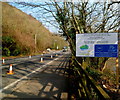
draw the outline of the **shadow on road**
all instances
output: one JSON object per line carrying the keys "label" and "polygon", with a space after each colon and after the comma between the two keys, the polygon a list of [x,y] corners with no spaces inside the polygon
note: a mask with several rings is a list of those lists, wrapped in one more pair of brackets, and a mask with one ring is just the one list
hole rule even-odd
{"label": "shadow on road", "polygon": [[22,81],[15,86],[16,87],[11,89],[11,88],[4,91],[2,92],[7,95],[1,100],[22,100],[26,99],[33,100],[33,97],[36,100],[67,100],[68,98],[68,90],[69,88],[68,79],[69,81],[68,77],[67,68],[69,65],[69,61],[68,63],[69,57],[63,57],[59,59],[48,65],[39,72],[31,75],[28,78],[28,79]]}

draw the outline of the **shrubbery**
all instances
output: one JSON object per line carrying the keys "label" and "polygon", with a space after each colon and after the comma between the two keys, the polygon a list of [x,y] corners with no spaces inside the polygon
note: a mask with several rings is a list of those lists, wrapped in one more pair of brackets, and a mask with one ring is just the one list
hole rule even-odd
{"label": "shrubbery", "polygon": [[16,56],[20,54],[20,49],[13,38],[10,36],[3,36],[2,39],[2,55],[5,56]]}
{"label": "shrubbery", "polygon": [[[2,8],[4,9],[2,12],[2,28],[3,40],[2,38],[3,45],[3,49],[2,47],[3,52],[3,56],[16,56],[20,54],[23,55],[29,54],[40,53],[48,48],[55,49],[56,49],[58,45],[59,48],[57,49],[62,49],[63,47],[67,45],[66,41],[65,41],[61,38],[58,36],[53,35],[50,31],[43,26],[42,23],[37,20],[31,16],[28,15],[19,10],[14,7],[11,6],[6,3],[3,2],[2,4]],[[36,37],[36,41],[35,40],[35,35]],[[36,43],[36,45],[35,46],[35,41]],[[12,14],[11,12],[12,10]]]}

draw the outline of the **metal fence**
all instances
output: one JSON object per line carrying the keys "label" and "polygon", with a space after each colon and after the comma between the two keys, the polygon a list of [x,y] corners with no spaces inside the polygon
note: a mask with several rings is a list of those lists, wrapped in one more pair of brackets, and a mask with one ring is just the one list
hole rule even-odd
{"label": "metal fence", "polygon": [[73,74],[75,79],[74,82],[76,84],[74,84],[77,91],[75,91],[77,96],[76,95],[76,100],[81,100],[79,99],[88,100],[111,100],[110,96],[101,88],[89,74],[81,67],[79,62],[75,59],[74,64],[74,66],[77,66],[75,70],[75,68],[73,69],[72,69],[74,74]]}

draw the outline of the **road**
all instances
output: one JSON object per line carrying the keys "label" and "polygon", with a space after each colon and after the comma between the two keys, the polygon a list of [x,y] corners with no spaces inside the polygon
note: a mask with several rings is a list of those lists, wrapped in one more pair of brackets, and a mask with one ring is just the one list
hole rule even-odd
{"label": "road", "polygon": [[[31,58],[26,57],[24,58],[16,58],[20,60],[12,60],[12,58],[10,63],[10,60],[6,62],[6,65],[2,66],[2,87],[0,88],[1,94],[1,96],[4,98],[1,100],[11,100],[14,98],[19,98],[19,99],[16,100],[21,100],[20,98],[36,98],[40,98],[40,100],[61,100],[67,100],[68,96],[68,79],[67,75],[68,76],[65,69],[68,67],[69,63],[70,52],[61,52],[57,52],[57,57],[55,52],[55,54],[51,53],[50,54],[38,55]],[[12,61],[14,74],[12,75],[7,75],[6,73],[9,69],[9,65]],[[40,58],[43,57],[43,62],[40,62]],[[53,55],[53,58],[51,58],[51,55]]]}

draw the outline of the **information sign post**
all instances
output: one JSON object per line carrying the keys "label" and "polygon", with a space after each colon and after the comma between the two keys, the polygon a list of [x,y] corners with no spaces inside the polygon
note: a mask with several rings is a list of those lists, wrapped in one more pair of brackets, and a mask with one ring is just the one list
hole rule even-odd
{"label": "information sign post", "polygon": [[116,57],[116,86],[119,91],[119,60],[118,62],[119,58],[118,51],[119,51],[118,42],[118,33],[86,33],[82,34],[77,34],[76,37],[76,56],[79,57]]}
{"label": "information sign post", "polygon": [[119,61],[118,63],[118,57],[116,57],[116,86],[118,91],[119,89],[119,63],[118,65]]}
{"label": "information sign post", "polygon": [[76,37],[76,56],[79,57],[118,57],[118,34],[116,33],[87,33],[83,34],[77,34]]}

